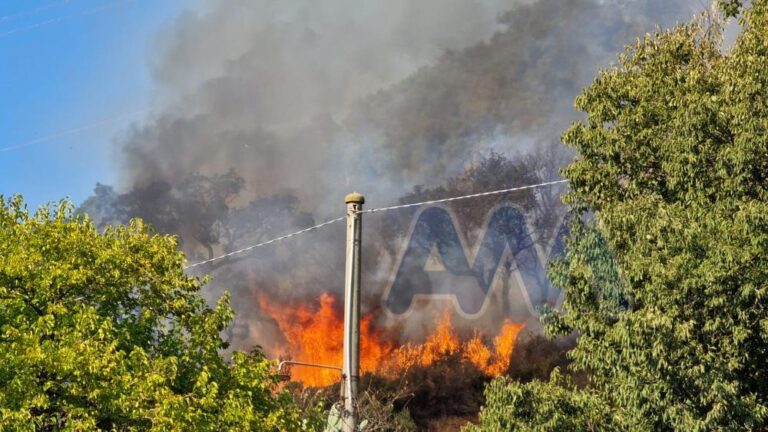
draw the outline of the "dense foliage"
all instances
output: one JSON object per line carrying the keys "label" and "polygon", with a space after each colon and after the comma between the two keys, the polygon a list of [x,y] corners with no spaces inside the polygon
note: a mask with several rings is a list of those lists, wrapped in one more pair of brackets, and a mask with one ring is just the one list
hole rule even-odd
{"label": "dense foliage", "polygon": [[[572,186],[567,200],[586,217],[576,222],[566,256],[551,267],[552,281],[567,290],[564,311],[549,315],[548,329],[557,333],[579,332],[577,347],[572,352],[572,370],[589,373],[589,382],[580,387],[557,373],[547,382],[524,384],[498,380],[486,389],[487,401],[476,430],[630,430],[644,431],[765,430],[768,424],[768,149],[768,0],[754,0],[741,13],[741,35],[728,51],[720,47],[722,29],[718,19],[701,20],[644,38],[620,56],[618,65],[602,71],[592,85],[577,98],[576,105],[587,114],[586,120],[570,127],[563,140],[578,152],[576,160],[564,171]],[[735,15],[742,2],[727,0],[725,13]]]}
{"label": "dense foliage", "polygon": [[226,345],[219,335],[233,316],[226,296],[213,307],[209,307],[199,293],[203,280],[183,274],[184,259],[173,236],[155,235],[138,220],[99,232],[89,219],[76,217],[68,204],[42,209],[30,216],[19,196],[6,201],[0,197],[0,430],[224,430],[284,431],[308,428],[286,393],[277,390],[272,365],[260,352],[235,353],[229,363],[219,353]]}
{"label": "dense foliage", "polygon": [[[244,205],[232,205],[236,201],[244,202],[245,198],[241,194],[245,188],[245,181],[231,169],[228,173],[208,176],[197,174],[178,178],[173,184],[166,181],[154,181],[125,193],[117,193],[113,187],[97,184],[93,195],[83,202],[78,211],[89,215],[100,228],[113,224],[126,224],[133,218],[140,218],[160,233],[177,235],[183,241],[182,248],[193,261],[212,258],[217,247],[227,252],[301,226],[312,225],[311,215],[298,211],[298,199],[290,195],[278,195],[256,198]],[[207,271],[243,258],[242,257],[219,261],[206,267]],[[205,249],[205,255],[199,256],[199,249]]]}

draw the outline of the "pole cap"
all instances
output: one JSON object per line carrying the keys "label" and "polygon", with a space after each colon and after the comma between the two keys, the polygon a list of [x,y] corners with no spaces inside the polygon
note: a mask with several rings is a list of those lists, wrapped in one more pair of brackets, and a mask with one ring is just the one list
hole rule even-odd
{"label": "pole cap", "polygon": [[363,195],[357,192],[354,192],[347,195],[346,195],[345,199],[345,203],[349,204],[350,203],[364,204],[365,203],[365,199]]}

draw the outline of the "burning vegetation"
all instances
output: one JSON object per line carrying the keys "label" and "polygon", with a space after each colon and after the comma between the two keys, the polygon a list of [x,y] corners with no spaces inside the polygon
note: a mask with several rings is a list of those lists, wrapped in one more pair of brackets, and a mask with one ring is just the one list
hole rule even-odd
{"label": "burning vegetation", "polygon": [[[211,13],[179,21],[175,30],[165,35],[155,72],[166,106],[130,130],[120,141],[123,192],[101,184],[82,206],[101,226],[140,217],[161,232],[176,234],[191,262],[252,245],[339,215],[341,205],[325,199],[360,189],[380,205],[421,201],[552,181],[571,156],[557,145],[560,131],[575,119],[571,106],[575,94],[630,36],[684,16],[691,1],[606,2],[597,0],[573,0],[564,8],[560,0],[490,2],[480,15],[477,2],[467,14],[468,2],[418,2],[396,1],[379,3],[382,10],[367,16],[368,5],[354,15],[361,32],[350,38],[350,4],[301,1],[285,10],[264,8],[264,2],[220,0]],[[363,286],[361,336],[361,369],[377,387],[406,381],[407,407],[419,427],[440,416],[473,418],[482,402],[482,389],[487,378],[507,373],[520,379],[543,378],[565,361],[563,341],[547,342],[539,337],[536,319],[515,285],[517,256],[505,256],[489,302],[493,307],[473,322],[456,315],[439,302],[419,310],[402,323],[388,320],[380,302],[417,210],[377,214],[364,222]],[[237,316],[227,335],[231,349],[249,350],[261,345],[270,357],[338,366],[341,360],[343,322],[338,294],[342,286],[343,232],[332,226],[307,236],[232,257],[195,269],[213,276],[209,297],[216,298],[224,288],[231,292]],[[556,188],[531,193],[527,191],[448,206],[458,222],[461,238],[475,245],[490,211],[498,205],[514,204],[532,222],[535,239],[529,246],[548,254],[564,212]],[[340,377],[336,371],[296,367],[290,372],[295,385],[310,387],[334,386]],[[442,18],[438,27],[398,21],[427,15]],[[408,34],[411,41],[382,45],[393,34]],[[418,46],[403,68],[403,47]],[[364,38],[377,28],[383,37]]]}
{"label": "burning vegetation", "polygon": [[[483,387],[493,377],[510,373],[523,379],[546,378],[554,366],[565,364],[563,343],[531,339],[538,331],[535,319],[524,305],[523,287],[516,275],[524,261],[509,249],[485,268],[497,272],[480,315],[472,318],[459,314],[453,302],[415,298],[408,314],[394,317],[386,312],[382,298],[401,254],[416,211],[408,210],[365,219],[364,288],[360,359],[364,397],[372,406],[387,407],[393,417],[411,419],[419,429],[429,429],[436,421],[463,424],[474,418],[483,402]],[[306,240],[299,238],[268,250],[235,256],[199,270],[213,274],[215,286],[225,286],[232,292],[237,313],[227,336],[233,350],[261,346],[269,358],[340,366],[342,356],[343,310],[339,291],[332,290],[342,287],[343,233],[331,226]],[[244,206],[228,198],[231,190],[219,185],[238,184],[237,178],[196,176],[189,181],[191,188],[165,189],[163,203],[173,211],[153,213],[166,217],[160,227],[184,227],[179,231],[197,233],[182,237],[184,250],[203,252],[201,259],[211,256],[210,249],[228,251],[287,232],[294,224],[306,226],[313,223],[312,216],[303,212],[295,200],[284,197],[257,199]],[[531,217],[529,238],[521,239],[526,251],[541,247],[545,254],[554,246],[553,235],[563,218],[552,217],[560,212],[555,191],[547,190],[535,194],[528,190],[471,202],[455,202],[446,208],[455,216],[455,233],[465,240],[470,249],[467,259],[475,263],[485,255],[473,255],[471,244],[482,245],[487,217],[499,206],[513,204]],[[399,199],[400,204],[539,182],[553,177],[556,164],[536,153],[511,159],[496,153],[487,155],[441,187],[420,187]],[[289,370],[292,382],[285,385],[296,391],[297,399],[313,393],[325,404],[338,399],[340,374],[336,370],[294,366]],[[193,195],[185,193],[189,189],[213,204],[219,214],[207,219],[208,213],[192,212],[190,208],[209,209],[201,200],[197,207],[186,204]],[[450,276],[439,254],[428,259],[424,275]],[[115,207],[126,214],[136,213],[134,194],[113,196]],[[268,222],[258,231],[248,229],[250,220]],[[258,235],[242,240],[242,231]],[[449,430],[442,424],[432,430]]]}
{"label": "burning vegetation", "polygon": [[[427,334],[422,342],[399,343],[396,336],[376,327],[373,323],[376,319],[375,313],[366,314],[361,321],[361,371],[392,379],[399,377],[406,371],[417,366],[430,366],[449,357],[456,357],[473,365],[484,374],[490,377],[507,372],[517,336],[526,323],[503,322],[495,336],[484,335],[477,331],[470,338],[461,338],[453,324],[451,311],[446,309],[439,317],[432,332]],[[332,294],[324,293],[315,302],[292,305],[272,303],[265,295],[258,295],[258,304],[277,324],[284,337],[285,341],[266,348],[272,357],[333,366],[340,366],[342,347],[343,317],[336,298]],[[313,387],[332,385],[340,379],[338,372],[331,370],[297,367],[291,373],[291,379]]]}

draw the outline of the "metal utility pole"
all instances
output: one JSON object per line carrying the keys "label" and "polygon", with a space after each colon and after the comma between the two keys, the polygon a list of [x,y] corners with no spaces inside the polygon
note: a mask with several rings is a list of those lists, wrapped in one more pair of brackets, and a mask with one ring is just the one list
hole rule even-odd
{"label": "metal utility pole", "polygon": [[345,197],[347,208],[347,231],[346,254],[345,283],[344,314],[343,365],[342,370],[344,382],[341,395],[344,401],[344,408],[342,414],[342,427],[344,432],[356,432],[358,423],[358,411],[357,403],[359,372],[360,323],[361,269],[362,209],[364,202],[364,196],[358,193],[351,193]]}

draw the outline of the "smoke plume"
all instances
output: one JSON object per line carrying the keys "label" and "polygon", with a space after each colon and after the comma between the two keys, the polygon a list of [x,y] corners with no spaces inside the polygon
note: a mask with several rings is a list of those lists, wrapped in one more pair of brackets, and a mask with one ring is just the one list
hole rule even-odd
{"label": "smoke plume", "polygon": [[626,43],[643,32],[691,15],[687,1],[644,0],[630,1],[586,0],[452,0],[359,2],[352,0],[283,2],[271,0],[222,0],[205,2],[201,12],[182,15],[169,30],[158,36],[151,62],[159,108],[155,114],[131,130],[123,146],[124,187],[144,186],[156,180],[173,181],[191,173],[218,174],[233,169],[244,178],[248,197],[284,192],[296,194],[307,209],[331,211],[345,193],[355,188],[367,193],[372,204],[391,200],[415,184],[436,184],[461,171],[475,157],[489,149],[510,153],[556,139],[574,116],[570,103],[577,92]]}
{"label": "smoke plume", "polygon": [[[154,113],[131,128],[120,142],[122,179],[117,192],[101,185],[83,207],[101,215],[104,222],[119,221],[132,216],[145,217],[161,231],[179,234],[192,260],[232,250],[343,212],[342,196],[355,189],[366,194],[368,206],[527,183],[557,177],[557,167],[569,156],[556,145],[563,129],[578,117],[571,107],[575,94],[635,36],[687,19],[703,5],[694,0],[444,0],[334,1],[208,0],[195,12],[185,13],[155,39],[150,55],[156,105]],[[343,226],[333,226],[311,237],[248,255],[247,267],[223,261],[214,285],[232,290],[238,318],[231,335],[236,347],[273,343],[280,333],[258,310],[255,291],[277,293],[284,299],[303,298],[340,290],[343,264]],[[381,219],[365,223],[366,238],[378,242],[366,256],[368,310],[375,309],[408,227],[410,213],[396,221]],[[507,170],[466,175],[499,155],[514,162],[495,164]],[[426,323],[402,323],[403,333],[418,333]],[[479,215],[466,223],[476,228],[485,216]],[[550,209],[557,197],[549,197],[545,206]]]}

